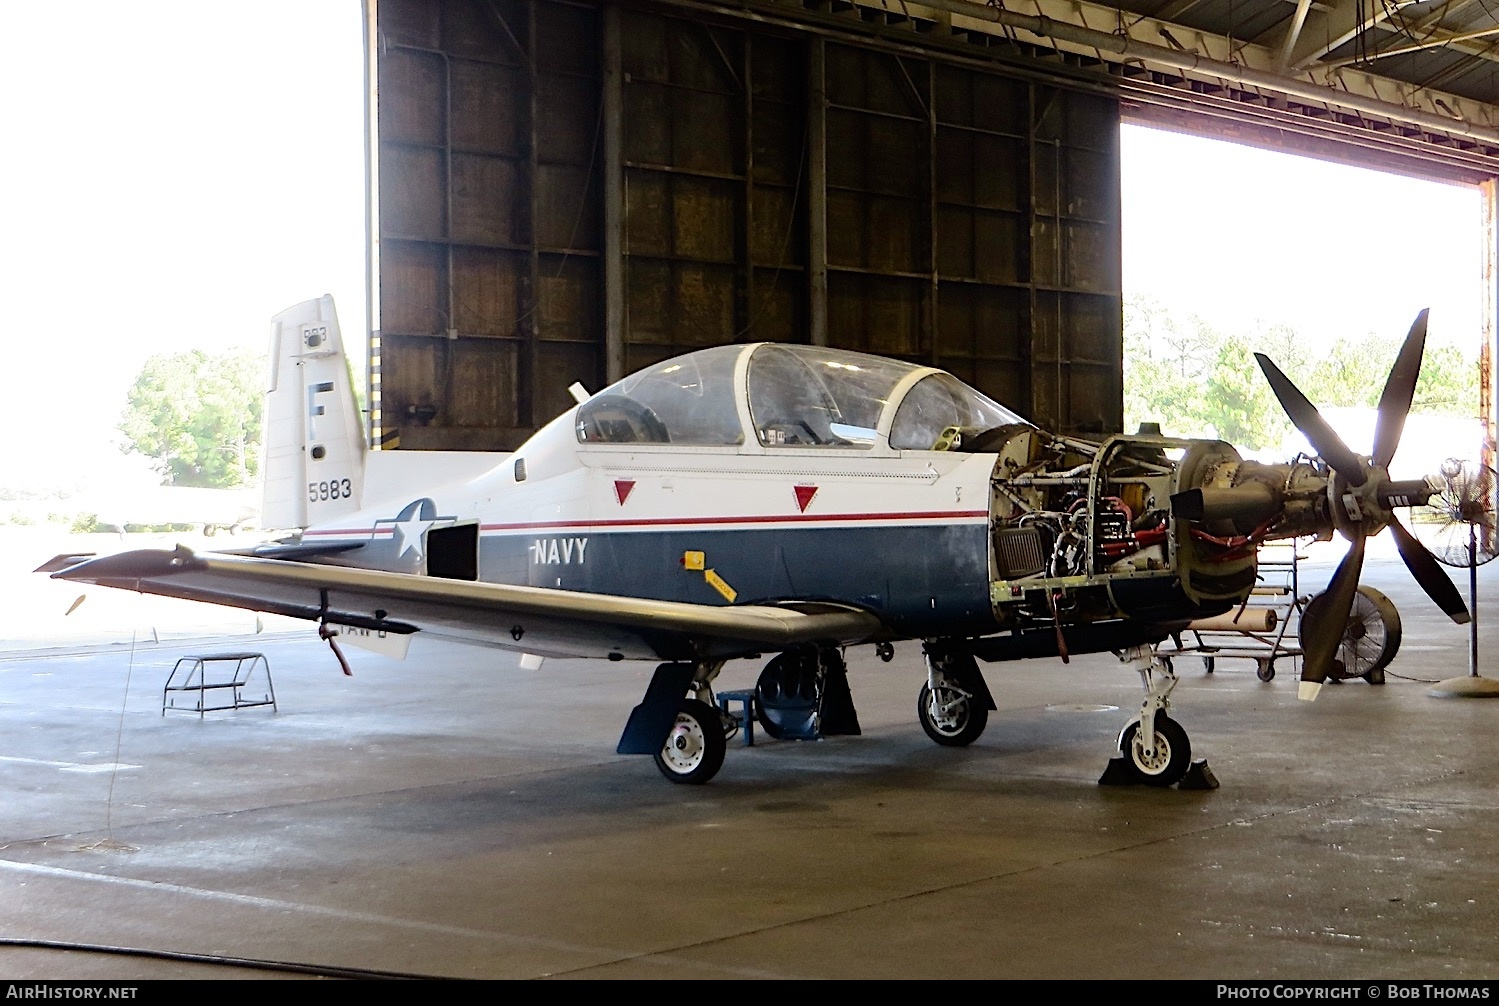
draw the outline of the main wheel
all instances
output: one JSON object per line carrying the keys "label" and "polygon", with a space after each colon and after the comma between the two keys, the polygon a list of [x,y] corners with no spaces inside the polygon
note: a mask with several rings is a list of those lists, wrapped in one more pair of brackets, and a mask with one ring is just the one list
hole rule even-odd
{"label": "main wheel", "polygon": [[972,696],[948,685],[940,686],[934,694],[929,684],[923,684],[918,699],[918,715],[924,731],[935,743],[946,746],[967,746],[982,734],[987,724],[988,709]]}
{"label": "main wheel", "polygon": [[726,749],[725,733],[719,712],[710,705],[694,699],[684,700],[671,731],[661,751],[655,755],[655,763],[663,775],[672,782],[687,784],[702,784],[713,778],[722,766]]}
{"label": "main wheel", "polygon": [[789,650],[773,658],[762,671],[757,680],[755,702],[757,718],[768,735],[775,739],[809,740],[820,736],[820,713],[824,683],[823,675],[815,654]]}
{"label": "main wheel", "polygon": [[[1402,635],[1400,615],[1394,605],[1384,594],[1370,587],[1360,586],[1354,596],[1332,675],[1337,678],[1363,678],[1371,684],[1383,683],[1383,669],[1392,661],[1400,646]],[[1315,633],[1320,622],[1334,616],[1328,609],[1326,594],[1318,594],[1307,604],[1302,616],[1298,634],[1304,650],[1309,637]]]}
{"label": "main wheel", "polygon": [[1181,726],[1163,714],[1159,713],[1154,717],[1155,751],[1147,757],[1140,736],[1139,721],[1128,724],[1121,739],[1120,749],[1126,763],[1144,785],[1156,787],[1165,787],[1173,785],[1182,779],[1190,766],[1191,752],[1189,739]]}

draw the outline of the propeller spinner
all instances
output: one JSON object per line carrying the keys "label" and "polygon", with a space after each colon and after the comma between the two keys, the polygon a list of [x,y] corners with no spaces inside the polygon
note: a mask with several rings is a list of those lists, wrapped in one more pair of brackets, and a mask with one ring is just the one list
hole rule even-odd
{"label": "propeller spinner", "polygon": [[1255,355],[1275,395],[1294,424],[1332,470],[1328,493],[1334,525],[1352,544],[1329,583],[1326,615],[1307,627],[1299,697],[1313,700],[1330,672],[1345,633],[1364,558],[1365,540],[1389,525],[1402,560],[1423,590],[1457,624],[1469,622],[1470,614],[1461,597],[1436,560],[1397,519],[1391,509],[1427,498],[1431,491],[1424,481],[1391,481],[1386,470],[1395,453],[1412,401],[1424,351],[1428,312],[1424,309],[1416,318],[1390,372],[1378,406],[1373,452],[1366,460],[1350,450],[1300,390],[1264,354]]}

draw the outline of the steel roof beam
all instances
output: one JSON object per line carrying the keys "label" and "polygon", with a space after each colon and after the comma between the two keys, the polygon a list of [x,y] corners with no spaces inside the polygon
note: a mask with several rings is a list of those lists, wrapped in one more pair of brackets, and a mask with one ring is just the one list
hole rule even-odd
{"label": "steel roof beam", "polygon": [[[1120,10],[1080,0],[1034,0],[1035,16],[964,0],[924,0],[901,6],[908,17],[937,17],[936,12],[947,12],[954,28],[1003,34],[1094,56],[1112,63],[1133,63],[1171,68],[1195,79],[1224,81],[1318,105],[1341,108],[1380,120],[1409,124],[1435,133],[1467,138],[1491,146],[1499,144],[1499,106],[1429,90],[1419,91],[1409,84],[1346,67],[1316,80],[1317,68],[1300,77],[1278,73],[1279,52],[1267,47],[1228,39],[1148,17],[1129,21],[1126,34],[1120,34]],[[880,0],[855,0],[862,5],[876,6]],[[1146,40],[1159,38],[1171,46]]]}

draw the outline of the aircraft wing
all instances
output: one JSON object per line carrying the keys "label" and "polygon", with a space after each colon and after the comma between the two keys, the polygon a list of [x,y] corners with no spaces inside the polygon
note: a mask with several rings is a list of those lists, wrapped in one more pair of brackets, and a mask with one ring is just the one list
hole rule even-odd
{"label": "aircraft wing", "polygon": [[720,606],[613,596],[546,588],[467,581],[252,556],[196,552],[180,546],[175,550],[141,550],[81,561],[51,573],[52,577],[401,634],[417,632],[545,656],[585,656],[677,660],[732,657],[812,642],[838,644],[864,641],[880,633],[881,621],[869,611],[841,605],[801,603],[793,607],[762,605]]}

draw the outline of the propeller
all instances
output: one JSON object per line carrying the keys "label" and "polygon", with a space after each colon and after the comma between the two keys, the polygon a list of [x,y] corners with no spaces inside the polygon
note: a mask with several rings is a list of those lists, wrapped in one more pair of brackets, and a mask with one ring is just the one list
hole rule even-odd
{"label": "propeller", "polygon": [[1434,558],[1396,518],[1391,507],[1426,501],[1433,489],[1423,481],[1392,482],[1386,469],[1395,454],[1414,395],[1426,339],[1428,310],[1422,310],[1412,325],[1387,378],[1378,409],[1372,455],[1367,460],[1351,451],[1305,396],[1265,354],[1254,354],[1283,409],[1335,475],[1329,483],[1329,501],[1334,525],[1352,544],[1329,583],[1327,614],[1314,625],[1305,644],[1299,697],[1313,700],[1331,670],[1347,626],[1364,559],[1366,538],[1389,526],[1403,562],[1422,589],[1455,623],[1467,623],[1471,617],[1461,596]]}

